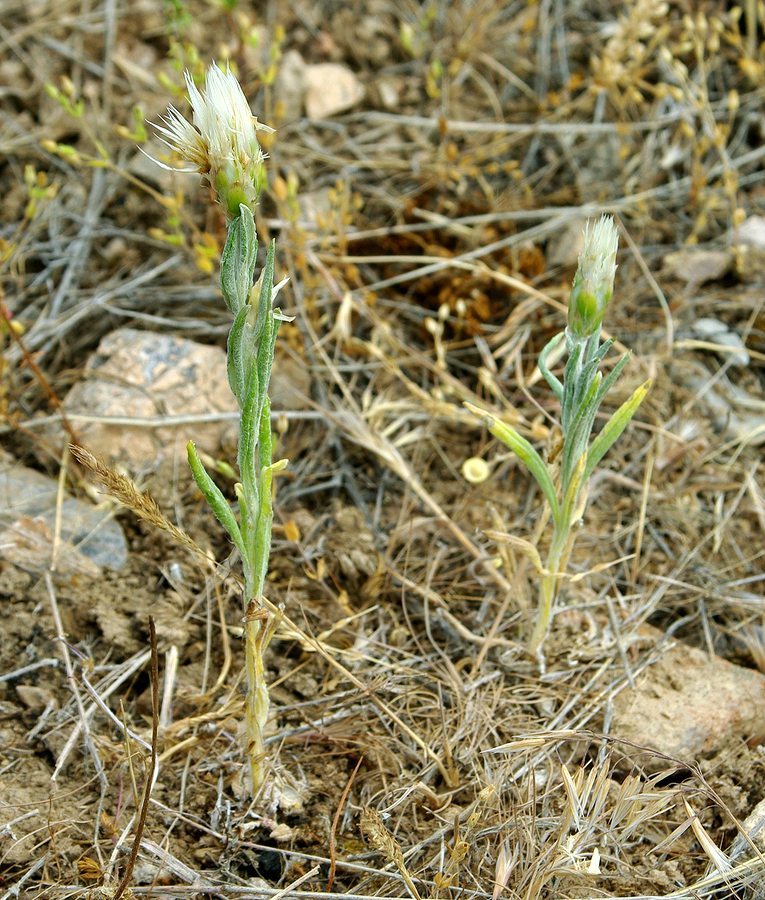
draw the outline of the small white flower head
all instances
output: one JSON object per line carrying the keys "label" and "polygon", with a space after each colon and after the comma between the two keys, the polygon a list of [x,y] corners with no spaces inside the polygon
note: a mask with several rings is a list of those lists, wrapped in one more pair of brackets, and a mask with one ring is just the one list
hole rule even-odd
{"label": "small white flower head", "polygon": [[599,331],[608,304],[612,298],[616,266],[616,257],[618,245],[618,233],[612,217],[603,215],[591,229],[589,221],[585,227],[584,242],[570,296],[568,315],[568,328],[572,335],[579,338],[589,337]]}
{"label": "small white flower head", "polygon": [[178,171],[196,171],[209,180],[230,216],[235,217],[239,214],[239,205],[243,204],[254,210],[257,199],[265,181],[264,155],[257,140],[257,131],[271,131],[268,127],[258,123],[236,78],[228,69],[224,72],[214,62],[207,71],[203,92],[197,88],[189,72],[184,75],[192,108],[193,124],[189,122],[173,107],[169,106],[162,125],[154,125],[164,143],[191,165]]}
{"label": "small white flower head", "polygon": [[490,468],[487,462],[483,459],[479,457],[470,457],[464,461],[461,470],[463,478],[468,482],[472,484],[479,484],[485,481],[490,475]]}

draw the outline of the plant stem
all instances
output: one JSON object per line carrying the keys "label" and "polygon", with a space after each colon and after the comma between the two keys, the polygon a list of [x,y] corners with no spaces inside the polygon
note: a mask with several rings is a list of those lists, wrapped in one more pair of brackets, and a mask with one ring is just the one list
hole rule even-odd
{"label": "plant stem", "polygon": [[247,687],[245,706],[246,751],[250,767],[253,795],[257,792],[265,781],[265,757],[264,734],[269,712],[270,700],[265,675],[264,654],[272,631],[270,614],[263,606],[260,598],[252,598],[246,603],[245,618],[245,664]]}
{"label": "plant stem", "polygon": [[530,654],[536,654],[545,640],[551,619],[553,607],[556,596],[561,573],[565,567],[563,559],[568,544],[569,552],[571,543],[568,539],[570,531],[569,523],[561,523],[560,527],[555,525],[552,541],[549,549],[545,567],[545,574],[541,576],[538,616],[528,647]]}
{"label": "plant stem", "polygon": [[250,767],[253,793],[257,792],[264,782],[266,773],[264,738],[270,706],[268,687],[266,682],[264,656],[275,626],[275,618],[263,603],[265,582],[270,548],[273,512],[272,497],[272,441],[270,421],[270,403],[266,395],[258,424],[257,465],[244,465],[243,471],[258,471],[258,485],[244,486],[244,495],[248,498],[245,507],[247,558],[244,562],[245,574],[244,620],[245,642],[245,666],[247,687],[245,720],[246,750]]}

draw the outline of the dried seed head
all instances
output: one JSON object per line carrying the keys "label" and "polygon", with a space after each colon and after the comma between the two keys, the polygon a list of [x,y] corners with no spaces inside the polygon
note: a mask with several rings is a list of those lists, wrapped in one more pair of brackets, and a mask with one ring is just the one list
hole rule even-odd
{"label": "dried seed head", "polygon": [[612,297],[616,266],[616,256],[618,244],[618,234],[612,217],[603,215],[591,229],[589,221],[585,229],[583,249],[580,254],[578,267],[573,283],[569,302],[568,327],[571,334],[578,338],[588,337],[599,331],[606,308]]}
{"label": "dried seed head", "polygon": [[241,203],[253,210],[265,181],[264,155],[257,139],[257,131],[272,130],[257,121],[235,76],[228,69],[224,72],[214,62],[207,71],[204,91],[197,89],[189,72],[184,73],[193,115],[193,124],[189,122],[173,107],[169,106],[162,125],[154,125],[164,143],[183,158],[191,166],[177,171],[195,171],[207,178],[216,190],[229,215],[236,218]]}

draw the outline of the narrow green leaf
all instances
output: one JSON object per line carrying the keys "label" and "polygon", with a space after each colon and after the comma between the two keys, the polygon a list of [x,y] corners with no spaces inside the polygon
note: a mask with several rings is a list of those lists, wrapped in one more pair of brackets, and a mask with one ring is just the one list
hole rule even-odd
{"label": "narrow green leaf", "polygon": [[616,364],[612,370],[604,380],[598,392],[596,403],[598,408],[608,392],[618,379],[630,358],[630,353],[625,353]]}
{"label": "narrow green leaf", "polygon": [[187,445],[187,454],[189,465],[196,483],[216,517],[224,528],[243,557],[245,553],[244,544],[237,521],[227,501],[217,486],[207,472],[197,452],[193,442],[189,441]]}
{"label": "narrow green leaf", "polygon": [[581,356],[585,346],[580,342],[572,343],[569,349],[569,357],[564,371],[563,392],[561,402],[561,425],[564,435],[568,430],[569,424],[577,407],[575,394],[579,385],[579,378],[581,370]]}
{"label": "narrow green leaf", "polygon": [[271,311],[258,347],[257,367],[259,384],[259,394],[257,416],[261,417],[268,394],[268,389],[274,360],[275,346],[280,321],[276,319]]}
{"label": "narrow green leaf", "polygon": [[547,359],[549,355],[558,345],[565,336],[565,332],[561,332],[550,340],[543,348],[539,356],[537,366],[558,400],[562,402],[563,394],[563,385],[559,379],[550,371],[547,365]]}
{"label": "narrow green leaf", "polygon": [[[287,461],[283,459],[261,467],[259,481],[259,492],[260,502],[255,527],[253,556],[257,589],[261,594],[265,582],[270,554],[272,535],[273,509],[273,475],[286,467]],[[268,440],[270,460],[270,427]]]}
{"label": "narrow green leaf", "polygon": [[232,312],[238,313],[246,303],[252,283],[257,253],[257,239],[254,219],[251,210],[242,204],[239,215],[229,223],[227,238],[221,258],[221,287],[225,302]]}
{"label": "narrow green leaf", "polygon": [[606,453],[622,433],[642,402],[650,388],[652,383],[650,379],[636,389],[630,398],[617,409],[594,440],[589,451],[584,476],[585,482],[589,479],[594,469]]}
{"label": "narrow green leaf", "polygon": [[564,433],[564,445],[561,462],[561,484],[564,494],[567,489],[572,472],[580,457],[586,457],[588,450],[588,445],[597,412],[597,407],[595,400],[602,375],[597,372],[595,379],[591,382],[586,396],[582,399],[576,411],[576,415],[569,424],[568,431]]}
{"label": "narrow green leaf", "polygon": [[232,392],[239,402],[240,408],[243,406],[246,380],[244,343],[246,322],[249,309],[246,304],[237,314],[228,336],[227,347],[227,368],[229,384]]}
{"label": "narrow green leaf", "polygon": [[581,456],[577,461],[569,483],[566,489],[561,509],[561,520],[565,527],[570,528],[576,508],[578,498],[585,481],[583,477],[586,465],[586,456]]}
{"label": "narrow green leaf", "polygon": [[270,398],[266,395],[259,421],[259,467],[261,470],[272,465],[272,434],[270,417],[271,409]]}
{"label": "narrow green leaf", "polygon": [[258,301],[255,328],[255,341],[259,344],[267,323],[268,317],[271,312],[275,258],[275,241],[272,241],[269,247],[265,265],[259,277],[257,286],[258,292]]}
{"label": "narrow green leaf", "polygon": [[247,498],[248,506],[252,506],[257,485],[256,451],[259,432],[259,422],[256,416],[256,410],[258,398],[258,381],[256,368],[252,366],[248,375],[244,402],[241,413],[240,421],[239,462],[240,473]]}
{"label": "narrow green leaf", "polygon": [[485,411],[469,403],[464,404],[472,412],[482,417],[486,422],[490,432],[515,453],[538,483],[550,507],[553,518],[556,524],[559,520],[560,510],[553,483],[549,473],[541,457],[530,443],[511,426],[498,420]]}

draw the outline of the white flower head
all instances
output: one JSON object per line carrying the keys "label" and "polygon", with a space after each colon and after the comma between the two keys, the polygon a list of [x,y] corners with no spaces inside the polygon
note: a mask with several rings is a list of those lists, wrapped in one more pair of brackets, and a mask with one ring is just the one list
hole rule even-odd
{"label": "white flower head", "polygon": [[573,282],[569,305],[568,328],[575,337],[587,337],[599,331],[606,308],[612,297],[616,267],[616,258],[618,246],[618,233],[612,217],[603,215],[591,229],[589,221],[585,228],[583,248],[579,256],[578,268]]}
{"label": "white flower head", "polygon": [[253,209],[265,181],[264,156],[257,138],[257,131],[272,131],[267,126],[260,124],[252,114],[249,104],[237,79],[228,69],[224,72],[214,62],[207,71],[204,91],[199,91],[189,72],[184,73],[193,115],[193,124],[189,122],[173,107],[169,106],[162,125],[154,125],[164,143],[191,165],[178,171],[196,171],[208,179],[217,191],[221,201],[231,216],[238,216],[240,203]]}

